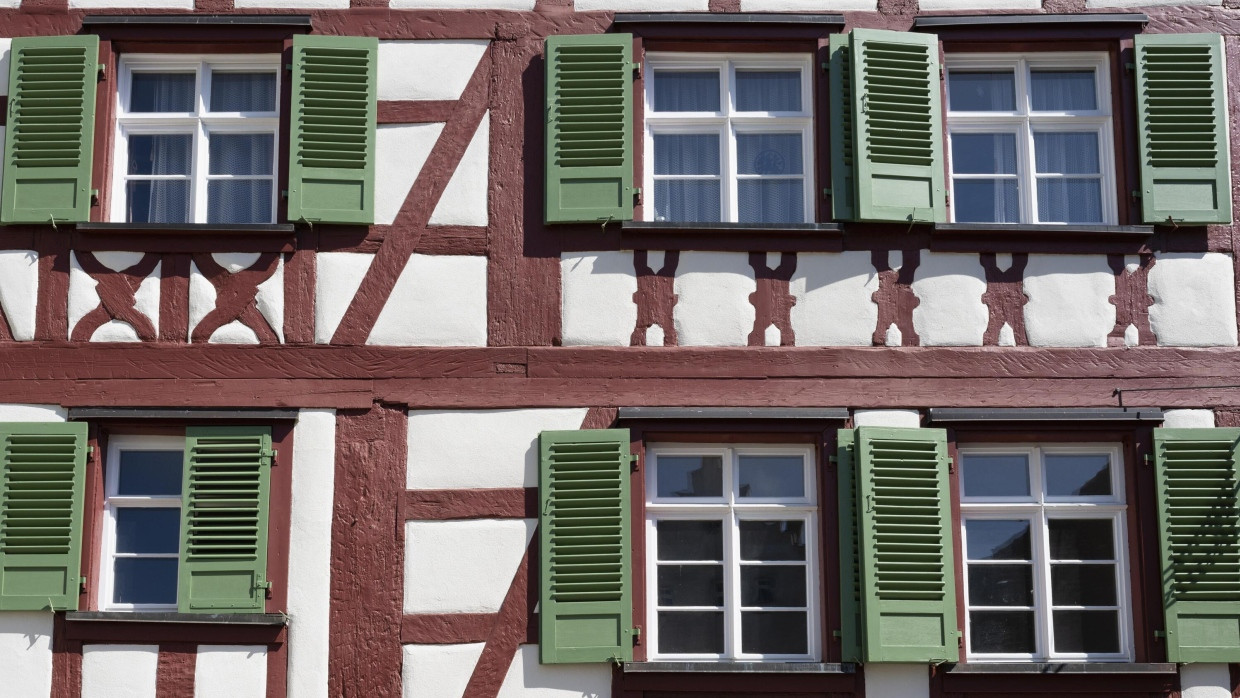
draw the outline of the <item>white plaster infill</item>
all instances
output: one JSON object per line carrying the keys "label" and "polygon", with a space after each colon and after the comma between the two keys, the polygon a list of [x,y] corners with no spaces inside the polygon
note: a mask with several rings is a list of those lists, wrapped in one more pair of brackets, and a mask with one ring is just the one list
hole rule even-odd
{"label": "white plaster infill", "polygon": [[1165,253],[1157,255],[1148,277],[1149,293],[1155,301],[1149,310],[1150,325],[1161,346],[1236,346],[1237,340],[1235,286],[1232,256],[1221,253]]}
{"label": "white plaster infill", "polygon": [[194,0],[69,0],[69,9],[171,9],[194,10]]}
{"label": "white plaster infill", "polygon": [[370,266],[375,255],[367,253],[321,252],[316,257],[315,342],[321,344],[330,343]]}
{"label": "white plaster infill", "polygon": [[745,253],[683,251],[681,255],[673,284],[677,299],[673,312],[678,341],[681,346],[747,346],[749,334],[753,329],[756,312],[750,300],[757,287],[754,272]]}
{"label": "white plaster infill", "polygon": [[234,7],[239,8],[261,8],[284,9],[349,9],[349,0],[234,0]]}
{"label": "white plaster infill", "polygon": [[1063,255],[1029,254],[1022,288],[1028,299],[1023,311],[1029,344],[1033,346],[1066,347],[1106,347],[1108,336],[1116,321],[1116,308],[1109,300],[1115,293],[1115,277],[1104,255]]}
{"label": "white plaster infill", "polygon": [[499,611],[535,530],[536,520],[508,519],[503,520],[435,521],[407,521],[405,528],[405,552],[404,613],[494,613]]}
{"label": "white plaster infill", "polygon": [[869,698],[928,698],[930,694],[930,681],[929,668],[923,664],[898,664],[870,663],[865,666],[864,680],[865,684],[865,695]]}
{"label": "white plaster infill", "polygon": [[25,404],[0,404],[0,422],[67,422],[67,410],[57,405]]}
{"label": "white plaster infill", "polygon": [[1042,0],[919,0],[919,9],[923,11],[954,10],[997,10],[1040,9],[1042,5]]}
{"label": "white plaster infill", "polygon": [[479,124],[429,220],[429,225],[453,225],[483,227],[488,224],[488,198],[490,134],[490,111],[484,114]]}
{"label": "white plaster infill", "polygon": [[1213,411],[1208,409],[1174,409],[1164,411],[1164,420],[1162,426],[1166,428],[1213,428],[1215,424],[1215,416]]}
{"label": "white plaster infill", "polygon": [[[459,99],[489,45],[489,40],[419,40],[415,41],[380,41],[378,51],[377,97],[379,101],[396,100],[455,100]],[[416,0],[396,0],[390,3],[392,7],[411,7]],[[459,2],[455,5],[479,9],[481,4]],[[411,70],[410,66],[433,66],[433,70]],[[530,0],[516,0],[516,4],[533,4]],[[448,0],[447,5],[455,4]]]}
{"label": "white plaster infill", "polygon": [[829,12],[852,11],[873,11],[877,9],[877,0],[741,0],[740,12]]}
{"label": "white plaster infill", "polygon": [[[32,250],[0,250],[0,305],[15,340],[20,341],[29,341],[34,338],[38,288],[38,254]],[[0,137],[4,129],[0,127]]]}
{"label": "white plaster infill", "polygon": [[790,280],[789,290],[796,300],[790,311],[790,320],[798,346],[870,346],[878,315],[878,307],[872,297],[879,286],[879,279],[867,251],[850,251],[841,253],[798,253],[797,266]]}
{"label": "white plaster infill", "polygon": [[379,125],[376,132],[376,177],[374,211],[376,224],[389,225],[394,222],[409,195],[415,181],[445,125],[441,123],[413,124]]}
{"label": "white plaster infill", "polygon": [[537,645],[521,645],[515,654],[496,698],[606,698],[611,695],[611,665],[607,663],[579,664],[541,664],[539,660],[539,649]]}
{"label": "white plaster infill", "polygon": [[[46,697],[51,695],[53,666],[52,639],[54,614],[50,612],[19,612],[7,611],[0,614],[0,675],[5,695],[21,696]],[[0,418],[4,417],[3,408],[13,406],[0,406]]]}
{"label": "white plaster infill", "polygon": [[367,344],[395,346],[485,346],[487,342],[487,258],[483,256],[462,256],[413,254],[397,280],[367,339]]}
{"label": "white plaster infill", "polygon": [[82,659],[82,698],[125,698],[156,697],[157,670],[159,650],[158,645],[131,645],[89,644],[83,646]]}
{"label": "white plaster infill", "polygon": [[485,646],[485,642],[454,645],[404,645],[402,674],[403,698],[463,698],[468,682]]}
{"label": "white plaster infill", "polygon": [[860,427],[864,426],[887,427],[918,428],[921,426],[921,416],[919,410],[854,410],[853,415],[854,425]]}
{"label": "white plaster infill", "polygon": [[390,7],[402,9],[456,9],[479,10],[491,9],[529,11],[534,9],[535,0],[390,0]]}
{"label": "white plaster infill", "polygon": [[1180,665],[1180,698],[1232,698],[1229,668],[1228,664],[1214,663],[1199,663]]}
{"label": "white plaster infill", "polygon": [[920,303],[912,311],[914,327],[922,346],[981,346],[989,320],[989,309],[982,300],[987,288],[984,271],[976,254],[923,254],[911,286]]}
{"label": "white plaster infill", "polygon": [[200,645],[196,656],[194,698],[264,698],[267,694],[266,686],[267,672],[267,646],[252,646]]}
{"label": "white plaster infill", "polygon": [[637,306],[633,298],[639,288],[631,250],[601,252],[563,253],[561,257],[562,341],[565,346],[609,345],[614,346],[628,346],[637,321]]}
{"label": "white plaster infill", "polygon": [[607,11],[630,12],[709,12],[709,0],[574,0],[574,9],[578,11]]}
{"label": "white plaster infill", "polygon": [[[0,38],[0,96],[4,96],[8,94],[8,87],[9,67],[11,40],[10,38]],[[0,0],[0,8],[15,8],[20,6],[21,0]]]}
{"label": "white plaster infill", "polygon": [[[1085,9],[1106,8],[1133,8],[1178,5],[1194,5],[1217,6],[1223,5],[1222,0],[1086,0]],[[1188,698],[1186,695],[1181,698]]]}

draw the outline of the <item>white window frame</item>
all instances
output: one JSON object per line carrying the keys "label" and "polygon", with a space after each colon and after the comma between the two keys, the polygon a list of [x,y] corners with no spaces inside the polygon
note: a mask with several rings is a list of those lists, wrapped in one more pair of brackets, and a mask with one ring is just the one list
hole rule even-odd
{"label": "white window frame", "polygon": [[[646,518],[645,522],[647,607],[646,622],[650,660],[726,662],[742,661],[809,662],[821,660],[822,608],[819,596],[820,574],[817,486],[814,450],[809,446],[790,446],[755,444],[727,444],[681,445],[649,444],[646,448]],[[807,654],[798,655],[745,653],[741,651],[740,560],[739,522],[743,520],[776,520],[804,521],[806,553]],[[658,549],[656,525],[659,520],[718,520],[723,522],[724,548],[724,654],[675,654],[658,652],[658,611],[663,610],[702,610],[719,611],[718,607],[659,607],[657,593]],[[739,457],[755,455],[799,455],[805,460],[804,498],[737,498],[734,477]],[[659,456],[720,456],[724,465],[723,496],[717,498],[687,497],[657,498],[657,464]],[[790,565],[797,561],[778,561],[769,564]],[[743,610],[762,610],[766,607],[747,607]],[[763,564],[750,561],[744,565]]]}
{"label": "white window frame", "polygon": [[[671,133],[716,133],[720,134],[721,223],[735,223],[739,220],[737,179],[763,179],[764,175],[738,175],[736,134],[748,132],[773,133],[797,133],[802,136],[803,188],[803,218],[801,224],[815,221],[814,177],[816,165],[814,150],[812,60],[808,54],[739,54],[735,55],[649,52],[645,55],[644,98],[643,188],[645,192],[643,210],[644,220],[655,221],[654,135]],[[653,112],[655,70],[712,70],[718,71],[720,78],[720,112]],[[737,70],[800,70],[802,111],[792,112],[739,112],[735,104],[735,75]],[[687,179],[715,179],[708,176],[682,176]],[[798,177],[781,175],[777,178],[794,179]]]}
{"label": "white window frame", "polygon": [[[184,437],[145,435],[117,435],[109,438],[104,476],[105,490],[100,568],[99,603],[101,611],[160,611],[177,610],[178,604],[133,604],[112,602],[115,581],[114,562],[119,555],[116,551],[117,510],[124,508],[176,508],[179,512],[182,507],[182,495],[170,496],[122,496],[118,494],[118,481],[121,451],[174,451],[184,452],[186,445]],[[179,551],[169,554],[142,554],[133,556],[147,558],[179,558]]]}
{"label": "white window frame", "polygon": [[[971,444],[957,448],[962,469],[960,499],[961,519],[960,529],[965,607],[966,656],[969,662],[1129,662],[1133,660],[1132,598],[1128,559],[1127,514],[1123,453],[1120,444],[1057,443],[1032,445],[992,444]],[[1056,652],[1053,647],[1053,610],[1114,610],[1110,607],[1078,606],[1051,606],[1051,567],[1047,521],[1057,518],[1108,520],[1112,522],[1119,641],[1120,653],[1084,653]],[[966,521],[979,519],[1030,520],[1034,593],[1032,609],[1021,606],[974,606],[969,600],[969,568]],[[1046,495],[1043,456],[1059,454],[1086,455],[1106,454],[1111,462],[1111,496],[1051,497]],[[969,455],[1019,455],[1028,456],[1030,496],[1024,497],[969,497],[964,494],[963,464]],[[1034,611],[1035,653],[976,653],[972,651],[971,610]]]}
{"label": "white window frame", "polygon": [[[121,57],[116,101],[115,148],[112,170],[112,192],[109,219],[114,222],[125,222],[127,205],[128,137],[132,135],[179,133],[193,135],[193,157],[189,179],[191,186],[189,223],[207,223],[207,184],[209,180],[234,179],[263,179],[272,181],[272,198],[269,219],[254,224],[269,224],[277,221],[277,182],[280,147],[280,99],[283,77],[279,69],[279,54],[130,54]],[[276,78],[276,110],[269,112],[209,112],[211,81],[209,77],[213,68],[231,72],[273,72]],[[214,132],[240,134],[272,134],[273,142],[271,175],[209,175],[209,135]],[[182,113],[131,113],[128,109],[134,72],[195,73],[195,111]],[[156,179],[160,177],[141,175],[135,179]],[[167,179],[182,179],[179,175]]]}
{"label": "white window frame", "polygon": [[[945,92],[948,141],[946,152],[951,163],[952,138],[955,133],[1014,133],[1017,137],[1017,173],[1015,177],[999,175],[949,173],[953,222],[955,218],[955,203],[959,201],[954,187],[956,179],[1002,179],[1013,178],[1017,180],[1020,221],[1016,223],[993,223],[997,225],[1033,224],[1050,225],[1081,225],[1039,220],[1037,206],[1037,179],[1056,177],[1035,174],[1034,133],[1051,131],[1092,132],[1098,133],[1102,221],[1090,224],[1111,225],[1117,224],[1118,204],[1116,197],[1116,162],[1113,135],[1112,97],[1109,56],[1100,52],[1069,53],[989,54],[955,54],[946,56],[944,62],[949,82],[953,71],[1013,70],[1015,77],[1016,111],[953,111],[950,104],[950,89]],[[1097,110],[1051,112],[1031,110],[1030,72],[1041,69],[1094,70]]]}

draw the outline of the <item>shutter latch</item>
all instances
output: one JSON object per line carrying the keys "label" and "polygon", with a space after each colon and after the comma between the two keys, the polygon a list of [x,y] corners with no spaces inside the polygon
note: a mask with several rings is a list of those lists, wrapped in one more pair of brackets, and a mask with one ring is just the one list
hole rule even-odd
{"label": "shutter latch", "polygon": [[642,630],[641,626],[636,626],[631,629],[632,641],[634,646],[641,646],[641,640]]}
{"label": "shutter latch", "polygon": [[948,456],[946,460],[947,460],[948,470],[949,473],[956,473],[955,460],[952,456]]}
{"label": "shutter latch", "polygon": [[272,448],[267,448],[262,452],[261,456],[262,465],[269,467],[274,465],[276,454],[277,456],[276,449]]}
{"label": "shutter latch", "polygon": [[254,590],[262,590],[269,596],[272,588],[272,584],[270,581],[266,581],[263,577],[257,577],[254,583]]}
{"label": "shutter latch", "polygon": [[633,472],[636,472],[638,466],[639,458],[638,454],[628,454],[629,461]]}

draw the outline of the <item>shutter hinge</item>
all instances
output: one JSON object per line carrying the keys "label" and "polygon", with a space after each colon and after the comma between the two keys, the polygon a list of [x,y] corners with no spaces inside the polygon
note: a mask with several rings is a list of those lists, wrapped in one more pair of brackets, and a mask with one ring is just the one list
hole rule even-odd
{"label": "shutter hinge", "polygon": [[642,204],[642,187],[634,187],[633,190],[634,204]]}
{"label": "shutter hinge", "polygon": [[955,459],[949,455],[947,459],[948,469],[948,473],[956,473],[956,466]]}
{"label": "shutter hinge", "polygon": [[87,588],[87,577],[83,575],[79,577],[79,582],[80,590],[84,592]]}
{"label": "shutter hinge", "polygon": [[822,188],[822,195],[824,199],[828,199],[832,198],[832,188]]}
{"label": "shutter hinge", "polygon": [[1155,463],[1151,454],[1143,454],[1143,461],[1146,466],[1151,466]]}
{"label": "shutter hinge", "polygon": [[641,644],[642,626],[636,626],[631,629],[632,641],[634,646],[640,646]]}
{"label": "shutter hinge", "polygon": [[99,190],[96,188],[92,188],[90,191],[90,198],[91,206],[99,206]]}
{"label": "shutter hinge", "polygon": [[835,638],[842,638],[842,630],[836,629],[832,631],[832,636]]}
{"label": "shutter hinge", "polygon": [[1125,65],[1125,69],[1130,72],[1135,71],[1136,66],[1134,62],[1126,62]]}
{"label": "shutter hinge", "polygon": [[838,463],[838,457],[835,455],[830,455],[829,457],[828,455],[828,460],[829,464],[833,465],[837,465]]}
{"label": "shutter hinge", "polygon": [[639,456],[636,454],[628,454],[628,456],[631,468],[631,471],[636,472],[639,460]]}
{"label": "shutter hinge", "polygon": [[1142,197],[1142,193],[1138,190],[1132,190],[1131,193],[1131,198],[1136,199],[1141,199]]}
{"label": "shutter hinge", "polygon": [[829,73],[830,71],[830,63],[826,61],[825,61],[821,63],[821,69],[825,72]]}
{"label": "shutter hinge", "polygon": [[634,72],[634,77],[640,77],[642,69],[642,63],[640,61],[632,63],[632,68]]}
{"label": "shutter hinge", "polygon": [[269,448],[264,450],[261,456],[263,466],[274,466],[277,453],[276,448]]}
{"label": "shutter hinge", "polygon": [[255,581],[253,588],[255,591],[260,590],[264,591],[266,596],[269,596],[272,588],[272,583],[259,576]]}
{"label": "shutter hinge", "polygon": [[1166,631],[1156,630],[1153,637],[1161,639],[1165,639],[1168,635]]}
{"label": "shutter hinge", "polygon": [[86,451],[89,457],[94,455],[96,450],[94,445],[88,445],[87,444]]}
{"label": "shutter hinge", "polygon": [[284,65],[284,69],[287,71],[291,72],[293,69],[293,65],[290,63]]}
{"label": "shutter hinge", "polygon": [[950,192],[949,190],[945,190],[944,194],[945,202],[946,203],[950,203]]}
{"label": "shutter hinge", "polygon": [[101,63],[97,65],[97,77],[98,81],[106,81],[106,65]]}
{"label": "shutter hinge", "polygon": [[941,81],[945,79],[945,68],[942,64],[939,67],[940,77]]}

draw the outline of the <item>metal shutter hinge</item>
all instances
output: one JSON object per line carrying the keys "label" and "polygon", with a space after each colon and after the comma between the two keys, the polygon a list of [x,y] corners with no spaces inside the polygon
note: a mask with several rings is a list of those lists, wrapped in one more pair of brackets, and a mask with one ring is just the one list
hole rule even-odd
{"label": "metal shutter hinge", "polygon": [[823,188],[822,193],[824,199],[828,199],[832,198],[832,188]]}
{"label": "metal shutter hinge", "polygon": [[947,459],[948,471],[950,473],[956,473],[956,466],[955,459],[949,456]]}
{"label": "metal shutter hinge", "polygon": [[1168,636],[1167,631],[1157,630],[1153,632],[1155,638],[1164,639]]}
{"label": "metal shutter hinge", "polygon": [[631,467],[631,471],[636,471],[638,467],[639,460],[639,456],[636,454],[628,454],[629,462]]}
{"label": "metal shutter hinge", "polygon": [[273,447],[268,449],[265,449],[261,455],[262,465],[267,466],[273,466],[275,463],[277,452]]}
{"label": "metal shutter hinge", "polygon": [[632,63],[632,68],[634,72],[634,78],[640,77],[642,68],[642,64],[640,61]]}
{"label": "metal shutter hinge", "polygon": [[639,187],[634,187],[633,190],[634,204],[642,204],[642,189]]}
{"label": "metal shutter hinge", "polygon": [[97,65],[97,79],[102,82],[106,80],[106,65],[101,63]]}
{"label": "metal shutter hinge", "polygon": [[641,626],[636,626],[631,629],[632,641],[634,646],[641,646],[641,640],[642,630]]}
{"label": "metal shutter hinge", "polygon": [[842,631],[838,629],[836,629],[832,631],[832,636],[835,638],[842,638]]}
{"label": "metal shutter hinge", "polygon": [[287,71],[291,72],[293,69],[293,65],[290,63],[284,65],[284,69]]}
{"label": "metal shutter hinge", "polygon": [[821,69],[825,72],[829,73],[830,71],[830,63],[825,61],[821,63]]}
{"label": "metal shutter hinge", "polygon": [[1134,62],[1126,62],[1125,65],[1125,69],[1128,71],[1135,71],[1136,66]]}
{"label": "metal shutter hinge", "polygon": [[1131,193],[1131,198],[1135,199],[1139,199],[1142,198],[1142,193],[1138,190],[1132,190]]}
{"label": "metal shutter hinge", "polygon": [[87,577],[82,575],[79,579],[80,590],[84,592],[87,588]]}
{"label": "metal shutter hinge", "polygon": [[1143,454],[1143,461],[1146,466],[1151,466],[1155,463],[1151,454]]}

